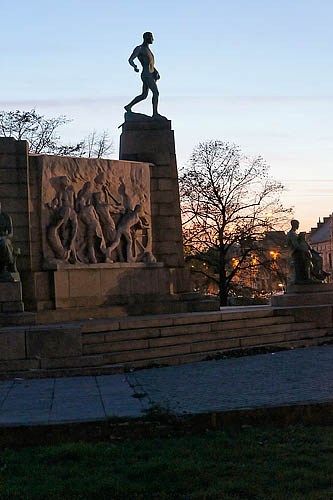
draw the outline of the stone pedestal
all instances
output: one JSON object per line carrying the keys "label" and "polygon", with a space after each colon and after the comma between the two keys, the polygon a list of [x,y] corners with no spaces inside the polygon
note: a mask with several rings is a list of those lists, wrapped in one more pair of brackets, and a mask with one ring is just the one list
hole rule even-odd
{"label": "stone pedestal", "polygon": [[184,262],[182,240],[182,233],[180,209],[178,180],[174,134],[171,128],[171,120],[148,120],[146,121],[126,121],[122,126],[122,132],[120,140],[120,159],[124,160],[146,162],[150,162],[151,189],[152,227],[153,253],[159,262],[163,262],[164,266],[178,268],[183,275],[186,282],[185,288],[189,288],[189,280],[184,268]]}
{"label": "stone pedestal", "polygon": [[4,313],[13,312],[22,312],[24,309],[22,298],[22,290],[20,281],[13,282],[0,282],[0,312]]}
{"label": "stone pedestal", "polygon": [[174,281],[170,275],[169,270],[164,268],[162,263],[147,264],[143,263],[116,263],[112,264],[96,264],[69,266],[62,266],[54,273],[55,307],[64,309],[78,307],[108,306],[112,305],[131,304],[142,297],[146,301],[155,295],[165,295],[170,294],[170,289]]}
{"label": "stone pedestal", "polygon": [[333,284],[317,283],[310,283],[308,284],[304,284],[290,285],[287,292],[283,295],[273,296],[271,302],[272,306],[284,307],[295,306],[305,306],[328,305],[333,305]]}

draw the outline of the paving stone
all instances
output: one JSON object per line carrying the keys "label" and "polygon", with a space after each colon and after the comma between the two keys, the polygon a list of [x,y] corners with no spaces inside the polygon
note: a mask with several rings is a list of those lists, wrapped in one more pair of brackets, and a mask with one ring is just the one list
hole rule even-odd
{"label": "paving stone", "polygon": [[11,412],[11,411],[15,412],[34,411],[49,411],[52,401],[52,395],[50,394],[49,396],[44,398],[40,397],[32,397],[28,398],[18,397],[7,397],[4,402],[1,408],[1,414],[6,411]]}
{"label": "paving stone", "polygon": [[[155,403],[166,409],[180,414],[275,406],[333,401],[333,345],[327,345],[254,356],[199,362],[183,365],[141,370],[125,374],[60,378],[56,379],[0,381],[0,425],[31,425],[68,422],[102,420],[108,417],[140,417],[151,404]],[[137,393],[140,397],[133,397]]]}
{"label": "paving stone", "polygon": [[35,410],[28,410],[21,412],[16,411],[14,412],[10,411],[2,412],[0,414],[0,425],[4,425],[8,426],[15,425],[41,425],[49,423],[49,411],[40,411],[36,412]]}

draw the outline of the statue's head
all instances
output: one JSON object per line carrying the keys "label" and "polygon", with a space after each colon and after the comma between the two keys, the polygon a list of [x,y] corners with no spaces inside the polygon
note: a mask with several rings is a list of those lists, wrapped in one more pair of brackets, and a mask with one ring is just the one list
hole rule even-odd
{"label": "statue's head", "polygon": [[294,231],[298,229],[299,227],[299,221],[295,219],[291,220],[291,226]]}
{"label": "statue's head", "polygon": [[137,204],[134,209],[134,210],[136,213],[140,213],[142,210],[142,206],[141,204]]}
{"label": "statue's head", "polygon": [[151,32],[145,32],[143,35],[143,41],[150,44],[153,43],[154,40],[153,35]]}
{"label": "statue's head", "polygon": [[300,232],[299,235],[299,240],[305,241],[306,233],[307,232]]}

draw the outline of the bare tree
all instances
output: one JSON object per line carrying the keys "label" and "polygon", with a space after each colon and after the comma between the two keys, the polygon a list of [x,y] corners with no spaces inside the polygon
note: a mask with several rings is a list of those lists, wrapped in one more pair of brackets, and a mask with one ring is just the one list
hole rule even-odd
{"label": "bare tree", "polygon": [[50,154],[68,156],[79,156],[100,157],[114,151],[113,143],[106,130],[98,134],[95,130],[85,138],[74,145],[70,144],[62,144],[58,129],[62,126],[72,121],[64,115],[46,119],[44,115],[39,115],[35,109],[28,111],[0,111],[0,136],[9,137],[13,137],[18,140],[26,139],[29,143],[29,148],[30,152],[40,154]]}
{"label": "bare tree", "polygon": [[85,141],[87,150],[87,154],[89,158],[92,157],[100,158],[106,155],[114,152],[114,145],[112,140],[109,135],[109,134],[105,129],[102,133],[98,133],[95,129],[93,132],[88,135]]}
{"label": "bare tree", "polygon": [[[35,109],[28,111],[0,111],[0,135],[7,137],[13,137],[19,140],[23,139],[28,140],[31,152],[36,153],[43,153],[48,154],[57,152],[59,148],[64,147],[59,145],[60,138],[56,132],[59,127],[71,121],[67,117],[63,115],[53,118],[46,118],[42,115],[37,114]],[[67,147],[74,150],[79,146]]]}
{"label": "bare tree", "polygon": [[278,198],[283,189],[283,185],[268,176],[269,167],[260,156],[251,159],[242,154],[238,146],[220,141],[209,141],[198,145],[194,150],[188,166],[181,172],[180,183],[184,237],[188,261],[204,262],[206,266],[199,266],[199,272],[216,282],[219,288],[220,306],[227,306],[227,298],[235,277],[240,271],[253,265],[250,257],[256,242],[265,232],[283,226],[290,216],[291,210],[283,207]]}

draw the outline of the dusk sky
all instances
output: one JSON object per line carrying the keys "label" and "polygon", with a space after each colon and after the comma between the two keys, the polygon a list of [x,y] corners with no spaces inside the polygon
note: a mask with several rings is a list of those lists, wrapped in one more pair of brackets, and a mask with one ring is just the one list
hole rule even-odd
{"label": "dusk sky", "polygon": [[[301,230],[308,230],[317,220],[333,212],[333,105],[331,49],[333,45],[333,0],[258,0],[154,1],[58,0],[54,2],[17,0],[1,4],[1,83],[0,110],[32,109],[47,116],[66,115],[74,121],[60,131],[64,142],[75,142],[93,130],[108,130],[115,141],[117,155],[119,136],[118,126],[123,122],[123,108],[141,89],[141,78],[128,64],[127,60],[134,47],[141,43],[143,31],[152,31],[155,38],[152,48],[160,75],[160,112],[171,120],[175,133],[179,168],[187,162],[194,146],[200,141],[215,139],[236,142],[249,155],[261,154],[271,166],[271,176],[282,181],[288,189],[283,199],[286,205],[295,205],[295,216],[301,220]],[[151,98],[135,107],[134,111],[151,113]]]}

